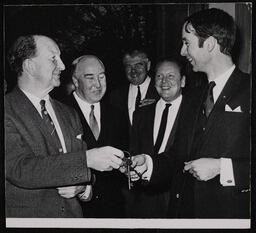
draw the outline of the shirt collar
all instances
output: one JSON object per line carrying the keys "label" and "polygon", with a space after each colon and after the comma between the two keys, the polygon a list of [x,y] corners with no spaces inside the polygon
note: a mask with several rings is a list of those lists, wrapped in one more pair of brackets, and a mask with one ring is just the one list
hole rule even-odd
{"label": "shirt collar", "polygon": [[32,103],[34,106],[38,106],[39,105],[41,100],[44,99],[46,102],[46,104],[49,100],[49,94],[48,94],[43,98],[41,99],[34,95],[22,89],[21,89],[22,91]]}
{"label": "shirt collar", "polygon": [[74,97],[77,101],[77,102],[83,106],[87,109],[91,109],[91,105],[94,105],[94,109],[98,109],[100,105],[100,102],[94,103],[92,104],[83,99],[80,98],[75,91],[73,93]]}
{"label": "shirt collar", "polygon": [[234,70],[236,66],[234,65],[233,64],[230,68],[220,75],[215,79],[213,80],[208,80],[210,81],[208,82],[213,81],[216,83],[216,86],[221,86],[223,87]]}
{"label": "shirt collar", "polygon": [[160,98],[158,102],[161,107],[161,108],[165,108],[165,105],[169,103],[173,106],[174,106],[178,105],[181,101],[182,99],[182,95],[180,95],[180,96],[176,98],[176,99],[171,102],[167,102],[161,98]]}
{"label": "shirt collar", "polygon": [[[151,79],[148,75],[147,77],[143,83],[139,85],[140,87],[140,91],[143,92],[145,91],[143,90],[146,90],[151,80]],[[135,89],[136,87],[136,90],[138,85],[136,85],[130,84],[132,88],[134,88]]]}

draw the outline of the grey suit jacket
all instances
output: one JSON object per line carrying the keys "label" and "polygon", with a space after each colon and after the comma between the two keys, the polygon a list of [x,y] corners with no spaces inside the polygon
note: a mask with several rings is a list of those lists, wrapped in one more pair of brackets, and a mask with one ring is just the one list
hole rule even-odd
{"label": "grey suit jacket", "polygon": [[63,134],[67,150],[67,153],[63,154],[51,138],[52,137],[43,125],[43,122],[39,114],[31,102],[19,88],[16,88],[5,97],[5,145],[6,179],[6,217],[82,217],[82,213],[80,205],[77,198],[73,198],[67,199],[60,196],[57,191],[56,187],[85,184],[90,181],[91,173],[86,161],[86,144],[76,136],[82,134],[82,128],[78,117],[74,110],[56,101],[51,99],[51,102]]}

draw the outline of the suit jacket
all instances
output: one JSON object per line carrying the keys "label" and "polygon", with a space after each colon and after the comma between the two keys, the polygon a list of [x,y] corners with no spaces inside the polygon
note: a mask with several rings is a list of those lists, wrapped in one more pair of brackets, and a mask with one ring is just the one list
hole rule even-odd
{"label": "suit jacket", "polygon": [[[157,188],[135,184],[135,187],[131,191],[127,192],[127,207],[128,217],[151,218],[162,218],[166,217],[168,208],[169,198],[169,191],[166,187],[162,188]],[[152,158],[160,156],[154,153],[154,143],[153,139],[154,123],[156,107],[156,103],[150,105],[142,107],[137,110],[134,115],[134,119],[132,128],[130,148],[131,153],[135,155],[138,154],[149,154]],[[184,96],[180,106],[174,123],[164,151],[168,151],[172,145],[174,140],[176,131],[178,124],[183,124],[183,122],[180,122],[180,117],[189,106],[187,106],[187,100]]]}
{"label": "suit jacket", "polygon": [[[194,99],[191,103],[191,110],[180,117],[185,119],[185,123],[179,125],[174,143],[170,151],[160,158],[155,159],[151,182],[151,185],[170,185],[171,195],[170,194],[169,217],[180,217],[185,218],[189,217],[204,218],[249,218],[250,190],[250,89],[250,79],[248,75],[243,73],[236,68],[230,77],[216,102],[212,111],[208,119],[205,119],[202,112],[206,89],[193,91]],[[192,177],[189,173],[183,173],[184,162],[187,161],[204,157],[215,158],[219,158],[223,157],[232,159],[235,182],[235,186],[224,187],[220,183],[218,176],[208,181],[198,181]],[[224,110],[226,105],[234,109],[240,106],[242,112],[228,112]]]}
{"label": "suit jacket", "polygon": [[[131,126],[129,118],[128,105],[128,100],[129,88],[130,82],[129,84],[121,86],[113,91],[114,92],[110,93],[110,103],[125,113],[125,116],[126,122],[130,129]],[[159,98],[159,96],[154,85],[154,80],[151,78],[148,88],[145,98],[146,99],[154,99],[157,101]]]}
{"label": "suit jacket", "polygon": [[52,137],[43,124],[43,120],[31,102],[19,88],[15,88],[12,92],[6,95],[5,100],[5,137],[6,141],[5,148],[6,172],[6,217],[82,217],[82,212],[81,207],[77,198],[73,198],[67,199],[60,196],[57,191],[57,187],[86,184],[91,178],[91,173],[87,165],[85,152],[87,148],[85,143],[76,136],[82,133],[82,128],[78,116],[75,111],[62,104],[57,101],[50,99],[64,137],[67,153],[59,152],[59,148],[51,138]]}
{"label": "suit jacket", "polygon": [[[101,110],[101,128],[98,140],[96,140],[77,102],[72,94],[65,101],[65,103],[73,107],[77,112],[83,125],[83,138],[89,149],[105,146],[112,146],[127,151],[129,138],[127,125],[123,123],[124,117],[120,111],[105,101],[100,102]],[[122,217],[124,213],[124,200],[121,192],[121,188],[125,183],[126,179],[120,172],[115,170],[110,172],[102,172],[92,171],[96,176],[96,181],[93,187],[93,196],[91,201],[82,203],[83,212],[85,217],[89,217],[93,218],[98,217]]]}

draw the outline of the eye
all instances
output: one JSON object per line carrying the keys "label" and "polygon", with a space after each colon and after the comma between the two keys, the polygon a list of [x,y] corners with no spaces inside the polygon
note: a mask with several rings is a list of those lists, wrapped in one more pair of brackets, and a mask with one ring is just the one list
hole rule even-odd
{"label": "eye", "polygon": [[104,79],[105,78],[105,74],[100,74],[99,77],[99,79]]}

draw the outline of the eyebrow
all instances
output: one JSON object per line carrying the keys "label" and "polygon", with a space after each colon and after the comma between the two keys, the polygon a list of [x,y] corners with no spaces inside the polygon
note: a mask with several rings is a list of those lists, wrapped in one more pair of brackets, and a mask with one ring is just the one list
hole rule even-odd
{"label": "eyebrow", "polygon": [[[82,75],[86,77],[89,76],[94,76],[94,74],[90,73]],[[105,72],[101,72],[100,74],[99,72],[99,76],[101,74],[105,74]]]}

